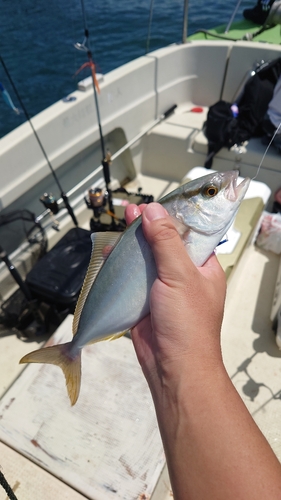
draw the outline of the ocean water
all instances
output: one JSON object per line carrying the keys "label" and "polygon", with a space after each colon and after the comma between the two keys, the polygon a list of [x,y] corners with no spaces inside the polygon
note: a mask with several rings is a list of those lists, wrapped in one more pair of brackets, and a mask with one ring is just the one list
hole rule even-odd
{"label": "ocean water", "polygon": [[[76,42],[82,43],[84,38],[84,21],[80,0],[0,0],[0,29],[1,35],[0,54],[27,110],[31,117],[75,90],[77,85],[77,81],[89,76],[89,69],[83,70],[78,76],[74,76],[76,72],[87,59],[87,54],[74,48]],[[151,0],[88,0],[84,0],[86,20],[90,35],[90,42],[94,60],[98,71],[104,74],[121,65],[146,53],[148,28]],[[183,0],[154,0],[152,21],[150,35],[149,50],[153,50],[175,42],[181,43],[183,19]],[[189,34],[200,28],[208,28],[228,22],[235,7],[236,1],[215,0],[211,2],[206,0],[189,0],[188,29]],[[0,138],[25,121],[24,113],[18,115],[7,106],[0,91]],[[9,93],[16,107],[19,106],[15,93],[1,63],[0,64],[0,81]],[[254,4],[251,0],[243,1],[235,19],[242,19],[242,10]]]}

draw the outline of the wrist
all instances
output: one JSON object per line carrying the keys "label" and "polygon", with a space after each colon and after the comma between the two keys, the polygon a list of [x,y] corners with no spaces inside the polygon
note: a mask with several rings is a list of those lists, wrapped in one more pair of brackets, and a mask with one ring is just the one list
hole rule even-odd
{"label": "wrist", "polygon": [[187,393],[191,393],[204,390],[204,386],[208,390],[211,380],[227,376],[222,357],[220,346],[214,347],[213,349],[209,346],[205,348],[193,349],[171,359],[157,361],[156,366],[145,374],[155,403],[156,409],[159,408],[160,412],[175,409],[180,406],[182,401],[187,397]]}

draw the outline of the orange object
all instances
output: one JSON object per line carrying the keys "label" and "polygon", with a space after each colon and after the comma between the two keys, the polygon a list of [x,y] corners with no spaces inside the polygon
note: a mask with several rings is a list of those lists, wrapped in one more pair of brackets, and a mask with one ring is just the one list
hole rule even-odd
{"label": "orange object", "polygon": [[100,92],[100,91],[97,78],[96,77],[96,71],[94,62],[93,62],[91,58],[89,61],[85,63],[76,71],[75,76],[82,70],[87,67],[88,67],[91,69],[92,75],[93,80],[96,88],[99,94]]}

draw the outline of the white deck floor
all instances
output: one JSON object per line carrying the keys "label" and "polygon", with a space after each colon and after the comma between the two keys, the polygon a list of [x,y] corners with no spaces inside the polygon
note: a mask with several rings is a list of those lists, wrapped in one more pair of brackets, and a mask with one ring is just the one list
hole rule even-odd
{"label": "white deck floor", "polygon": [[[0,406],[0,435],[1,441],[62,480],[91,500],[106,500],[111,498],[123,500],[142,497],[147,498],[157,498],[157,484],[165,466],[165,459],[150,393],[136,358],[130,338],[123,338],[115,342],[106,342],[84,348],[83,354],[83,378],[80,396],[76,405],[71,408],[67,397],[63,375],[58,368],[48,365],[29,365],[1,399]],[[23,458],[14,453],[14,458],[1,460],[2,468],[11,471],[11,478],[7,477],[11,484],[18,484],[19,499],[23,497],[20,491],[25,483],[17,464]],[[47,344],[61,343],[70,339],[72,316],[68,316]],[[163,480],[161,498],[170,492],[168,479],[164,485]],[[38,486],[36,478],[35,484],[44,497],[47,480],[42,480],[44,484]],[[56,481],[52,481],[50,487],[58,488]],[[17,363],[14,352],[13,363]],[[8,458],[13,453],[9,450]],[[13,344],[18,345],[17,338]],[[75,492],[74,499],[78,498]],[[40,476],[45,477],[41,471]]]}
{"label": "white deck floor", "polygon": [[250,247],[244,254],[230,282],[222,333],[222,343],[224,359],[228,372],[235,386],[255,420],[266,437],[279,459],[281,461],[281,353],[275,342],[275,337],[271,327],[270,315],[279,263],[279,256]]}

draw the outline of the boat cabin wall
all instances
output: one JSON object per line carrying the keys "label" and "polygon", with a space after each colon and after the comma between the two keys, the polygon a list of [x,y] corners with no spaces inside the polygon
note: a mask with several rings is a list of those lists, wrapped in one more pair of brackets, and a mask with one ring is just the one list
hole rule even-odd
{"label": "boat cabin wall", "polygon": [[166,111],[171,105],[176,104],[179,108],[188,106],[189,104],[205,106],[210,106],[216,100],[220,99],[223,87],[227,61],[229,52],[231,47],[231,42],[220,43],[216,42],[209,42],[207,45],[198,42],[179,45],[175,45],[154,52],[147,57],[155,58],[156,64],[156,78],[157,100],[158,107],[157,111],[158,115]]}

